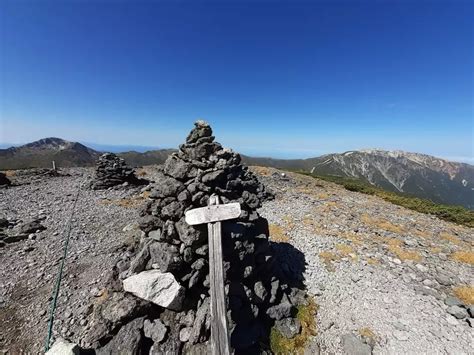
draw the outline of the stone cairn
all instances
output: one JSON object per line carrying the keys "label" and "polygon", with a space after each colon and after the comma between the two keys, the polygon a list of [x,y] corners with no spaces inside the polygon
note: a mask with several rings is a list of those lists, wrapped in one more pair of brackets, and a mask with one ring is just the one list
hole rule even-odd
{"label": "stone cairn", "polygon": [[3,187],[9,186],[11,185],[11,181],[9,180],[5,174],[0,172],[0,186]]}
{"label": "stone cairn", "polygon": [[119,157],[112,153],[106,153],[101,155],[97,161],[96,166],[95,178],[91,185],[93,189],[106,189],[112,187],[121,185],[125,186],[132,185],[142,185],[148,183],[146,180],[137,178],[132,168],[126,165],[124,159]]}
{"label": "stone cairn", "polygon": [[187,210],[208,205],[209,197],[215,193],[220,197],[221,203],[239,202],[243,211],[237,220],[222,222],[222,230],[228,326],[231,346],[235,354],[269,353],[270,328],[275,327],[287,337],[293,337],[302,329],[295,316],[297,306],[307,302],[306,295],[301,284],[301,275],[287,271],[286,276],[275,261],[275,251],[268,239],[268,222],[255,211],[264,200],[272,197],[252,172],[242,165],[239,155],[215,142],[210,125],[199,120],[178,152],[170,155],[160,170],[139,224],[141,240],[132,253],[130,247],[114,268],[108,285],[109,297],[104,303],[94,309],[90,331],[82,340],[82,345],[95,348],[97,354],[114,354],[124,350],[131,354],[206,354],[210,353],[210,310],[207,226],[188,226],[183,216]]}

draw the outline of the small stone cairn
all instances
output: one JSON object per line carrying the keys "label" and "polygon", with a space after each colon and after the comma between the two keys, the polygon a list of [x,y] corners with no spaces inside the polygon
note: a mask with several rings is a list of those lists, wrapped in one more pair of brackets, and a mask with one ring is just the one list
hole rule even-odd
{"label": "small stone cairn", "polygon": [[94,189],[107,189],[111,187],[122,185],[124,186],[133,185],[142,185],[147,183],[145,179],[140,179],[135,176],[134,169],[126,165],[124,159],[119,157],[112,153],[106,153],[101,155],[97,161],[96,167],[95,178],[91,186]]}
{"label": "small stone cairn", "polygon": [[250,171],[242,165],[239,155],[215,142],[210,125],[199,120],[178,152],[169,156],[158,175],[139,223],[141,239],[133,254],[129,248],[114,268],[108,287],[109,297],[104,303],[94,309],[90,331],[80,344],[96,348],[96,354],[114,354],[125,348],[127,353],[172,354],[210,354],[210,307],[207,226],[188,226],[183,216],[186,210],[206,206],[210,196],[215,193],[220,197],[221,203],[240,202],[243,214],[236,220],[222,222],[222,237],[224,258],[225,284],[231,350],[238,354],[269,353],[270,328],[276,327],[286,336],[293,337],[302,329],[296,317],[297,306],[307,302],[306,294],[301,284],[302,276],[291,272],[283,273],[275,256],[275,251],[268,239],[268,222],[256,212],[263,200],[273,197]]}

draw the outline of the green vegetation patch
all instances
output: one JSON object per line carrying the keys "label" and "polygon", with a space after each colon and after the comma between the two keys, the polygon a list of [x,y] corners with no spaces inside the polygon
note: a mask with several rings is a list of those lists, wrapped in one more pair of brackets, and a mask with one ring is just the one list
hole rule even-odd
{"label": "green vegetation patch", "polygon": [[432,201],[394,192],[384,190],[359,180],[336,176],[325,176],[313,175],[307,172],[297,171],[298,173],[338,184],[350,191],[359,192],[370,195],[374,195],[394,204],[422,213],[434,215],[441,219],[469,227],[474,229],[474,211],[468,209],[461,206],[439,204]]}
{"label": "green vegetation patch", "polygon": [[270,346],[273,353],[278,354],[303,354],[308,341],[312,336],[316,335],[316,319],[317,305],[313,299],[309,298],[307,305],[302,305],[297,307],[298,312],[297,317],[301,324],[301,330],[299,334],[292,338],[287,338],[274,328],[272,328],[270,336]]}

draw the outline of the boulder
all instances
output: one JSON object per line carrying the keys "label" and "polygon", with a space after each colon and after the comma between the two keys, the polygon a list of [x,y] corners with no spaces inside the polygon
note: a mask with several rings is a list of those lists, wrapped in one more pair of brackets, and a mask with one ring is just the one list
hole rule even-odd
{"label": "boulder", "polygon": [[117,335],[112,338],[105,346],[96,350],[96,355],[113,355],[120,354],[137,355],[141,354],[142,333],[144,318],[137,318],[121,327]]}
{"label": "boulder", "polygon": [[184,297],[184,289],[176,280],[172,273],[164,273],[158,270],[149,270],[129,277],[123,280],[123,286],[124,290],[133,294],[138,297],[151,302],[162,307],[174,310],[180,310],[181,308]]}
{"label": "boulder", "polygon": [[45,354],[46,355],[79,355],[81,350],[80,348],[77,344],[71,343],[61,339],[58,339],[53,345]]}

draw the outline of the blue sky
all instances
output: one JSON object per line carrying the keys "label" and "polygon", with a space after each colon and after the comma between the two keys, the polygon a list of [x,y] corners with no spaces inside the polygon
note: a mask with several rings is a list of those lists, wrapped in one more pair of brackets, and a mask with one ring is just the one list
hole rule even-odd
{"label": "blue sky", "polygon": [[48,136],[104,144],[175,147],[184,140],[195,119],[204,118],[211,123],[219,142],[243,153],[279,157],[305,157],[360,148],[400,149],[431,154],[452,159],[473,162],[473,34],[474,6],[472,1],[240,1],[21,1],[0,1],[1,50],[0,142],[22,143]]}

